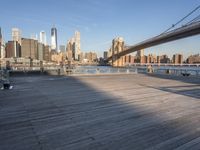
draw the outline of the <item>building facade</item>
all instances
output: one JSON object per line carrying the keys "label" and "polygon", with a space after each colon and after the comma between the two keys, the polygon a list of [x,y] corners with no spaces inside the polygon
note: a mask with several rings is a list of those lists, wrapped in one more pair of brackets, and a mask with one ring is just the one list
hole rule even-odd
{"label": "building facade", "polygon": [[74,41],[72,39],[68,41],[67,44],[66,53],[67,51],[67,60],[69,61],[73,61],[74,60],[73,57],[75,55],[73,55]]}
{"label": "building facade", "polygon": [[147,63],[157,63],[157,58],[155,54],[149,54],[147,57]]}
{"label": "building facade", "polygon": [[89,53],[85,53],[85,59],[87,59],[88,63],[96,62],[97,60],[97,54],[93,52],[87,52]]}
{"label": "building facade", "polygon": [[131,64],[133,64],[135,61],[135,57],[131,55],[126,55],[125,58],[125,63],[126,65]]}
{"label": "building facade", "polygon": [[195,54],[197,55],[192,55],[187,58],[187,63],[191,64],[195,64],[200,63],[200,54]]}
{"label": "building facade", "polygon": [[182,64],[183,62],[183,55],[181,54],[175,54],[174,56],[173,54],[173,59],[172,60],[174,64]]}
{"label": "building facade", "polygon": [[38,55],[37,59],[41,61],[43,61],[43,56],[44,58],[43,54],[44,56],[44,44],[42,43],[38,43]]}
{"label": "building facade", "polygon": [[157,63],[164,63],[165,64],[170,63],[170,57],[169,59],[167,55],[160,55],[162,56],[157,56]]}
{"label": "building facade", "polygon": [[20,44],[16,41],[9,41],[6,43],[5,52],[5,57],[8,58],[15,58],[13,57],[17,58],[21,57],[21,48]]}
{"label": "building facade", "polygon": [[50,46],[49,45],[45,45],[44,47],[43,60],[48,61],[50,61]]}
{"label": "building facade", "polygon": [[21,56],[24,58],[38,59],[38,41],[36,40],[24,38],[22,38],[21,43],[22,41],[21,46]]}

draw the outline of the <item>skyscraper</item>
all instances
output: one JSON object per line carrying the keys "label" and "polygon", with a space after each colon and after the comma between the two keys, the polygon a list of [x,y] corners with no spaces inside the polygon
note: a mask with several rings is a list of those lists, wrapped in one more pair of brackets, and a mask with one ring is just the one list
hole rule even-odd
{"label": "skyscraper", "polygon": [[17,41],[21,46],[21,33],[20,29],[16,28],[12,28],[12,40],[15,41]]}
{"label": "skyscraper", "polygon": [[51,30],[51,49],[57,51],[58,50],[57,45],[57,30],[54,26]]}
{"label": "skyscraper", "polygon": [[0,27],[0,58],[5,58],[5,45],[3,44],[5,44],[2,36],[1,29]]}
{"label": "skyscraper", "polygon": [[2,38],[1,27],[0,30],[0,58],[2,58]]}
{"label": "skyscraper", "polygon": [[80,46],[80,32],[76,31],[75,32],[75,38],[74,36],[75,42],[75,47],[74,51],[75,55],[75,60],[79,60],[80,55],[81,51]]}
{"label": "skyscraper", "polygon": [[40,42],[45,45],[47,44],[46,39],[46,33],[43,31],[41,31],[40,34]]}

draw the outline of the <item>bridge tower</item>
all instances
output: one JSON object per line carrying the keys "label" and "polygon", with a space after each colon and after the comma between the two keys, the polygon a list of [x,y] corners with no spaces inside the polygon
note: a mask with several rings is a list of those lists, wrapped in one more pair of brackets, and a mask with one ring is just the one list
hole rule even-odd
{"label": "bridge tower", "polygon": [[119,57],[115,55],[123,51],[124,49],[124,41],[122,37],[118,37],[114,39],[113,38],[112,45],[112,49],[111,47],[112,53],[112,66],[116,67],[120,67],[125,65],[125,56]]}

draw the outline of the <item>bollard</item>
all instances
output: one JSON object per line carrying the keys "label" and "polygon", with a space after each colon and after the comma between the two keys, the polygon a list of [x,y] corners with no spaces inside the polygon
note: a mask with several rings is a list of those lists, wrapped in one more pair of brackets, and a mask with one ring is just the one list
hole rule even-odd
{"label": "bollard", "polygon": [[130,73],[128,68],[126,71],[127,75],[128,74]]}
{"label": "bollard", "polygon": [[57,71],[58,71],[58,75],[62,74],[61,73],[60,67]]}

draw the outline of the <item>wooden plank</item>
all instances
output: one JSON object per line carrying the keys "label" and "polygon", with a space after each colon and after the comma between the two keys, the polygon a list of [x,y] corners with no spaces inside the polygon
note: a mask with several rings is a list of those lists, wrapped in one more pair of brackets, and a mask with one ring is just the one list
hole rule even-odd
{"label": "wooden plank", "polygon": [[47,76],[19,77],[11,79],[16,85],[13,90],[5,91],[0,91],[0,149],[10,150],[11,149],[27,149],[62,150],[67,149],[71,150],[78,149],[124,149],[175,149],[173,148],[183,149],[191,148],[198,149],[200,134],[199,128],[200,120],[200,103],[199,98],[200,88],[200,81],[195,78],[184,78],[184,80],[179,80],[172,76],[172,79],[161,77],[153,77],[142,75],[107,75],[103,76],[95,76],[57,77]]}

